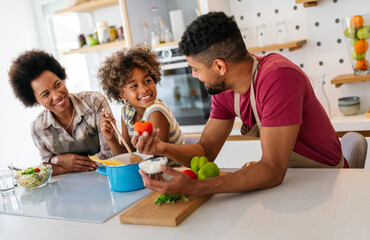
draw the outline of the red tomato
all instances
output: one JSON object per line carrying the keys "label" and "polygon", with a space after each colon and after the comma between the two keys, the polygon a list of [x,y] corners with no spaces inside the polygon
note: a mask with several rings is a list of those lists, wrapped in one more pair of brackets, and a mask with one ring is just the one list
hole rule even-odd
{"label": "red tomato", "polygon": [[197,179],[198,178],[196,174],[196,173],[189,169],[185,169],[187,170],[183,170],[182,173],[184,173],[189,176],[189,177],[193,179]]}
{"label": "red tomato", "polygon": [[35,168],[34,171],[36,172],[40,172],[40,169],[39,168]]}
{"label": "red tomato", "polygon": [[151,134],[151,133],[153,129],[153,126],[151,122],[147,121],[139,121],[134,124],[134,130],[138,132],[140,136],[146,131],[147,132],[149,133],[147,134]]}

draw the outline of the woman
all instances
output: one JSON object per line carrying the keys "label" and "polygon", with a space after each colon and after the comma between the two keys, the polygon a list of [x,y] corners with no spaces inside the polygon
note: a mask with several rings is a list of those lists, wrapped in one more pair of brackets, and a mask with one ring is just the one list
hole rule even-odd
{"label": "woman", "polygon": [[104,96],[97,92],[82,92],[75,94],[69,93],[65,84],[66,74],[65,70],[53,56],[41,50],[31,50],[20,54],[13,62],[9,72],[10,83],[17,98],[27,107],[31,107],[40,104],[45,108],[32,124],[32,137],[35,144],[38,148],[43,162],[50,163],[53,167],[53,175],[71,172],[80,171],[91,171],[96,169],[97,165],[87,157],[90,155],[94,155],[99,158],[104,159],[113,156],[99,128],[100,116],[102,109],[110,109],[107,101]]}

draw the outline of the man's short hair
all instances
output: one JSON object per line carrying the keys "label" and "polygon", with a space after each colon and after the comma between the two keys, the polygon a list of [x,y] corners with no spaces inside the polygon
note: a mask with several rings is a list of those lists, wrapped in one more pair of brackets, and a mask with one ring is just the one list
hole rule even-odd
{"label": "man's short hair", "polygon": [[215,59],[221,59],[228,62],[233,62],[235,63],[247,60],[249,55],[239,29],[233,17],[228,17],[224,12],[211,12],[207,14],[200,16],[189,25],[183,35],[179,44],[179,52],[186,56],[190,56],[196,60],[210,67]]}

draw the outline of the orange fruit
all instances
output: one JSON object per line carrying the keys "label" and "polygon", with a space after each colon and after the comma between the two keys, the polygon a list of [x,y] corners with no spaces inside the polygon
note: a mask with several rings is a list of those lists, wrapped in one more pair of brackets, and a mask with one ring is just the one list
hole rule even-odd
{"label": "orange fruit", "polygon": [[357,54],[362,54],[366,53],[367,49],[368,51],[369,46],[368,42],[365,40],[360,40],[356,41],[356,42],[354,46],[354,49]]}
{"label": "orange fruit", "polygon": [[358,29],[362,27],[364,23],[364,21],[363,17],[359,15],[356,15],[352,17],[350,21],[350,25],[352,29]]}
{"label": "orange fruit", "polygon": [[358,60],[356,63],[356,69],[361,70],[367,70],[369,66],[369,62],[365,59],[361,59],[363,60]]}

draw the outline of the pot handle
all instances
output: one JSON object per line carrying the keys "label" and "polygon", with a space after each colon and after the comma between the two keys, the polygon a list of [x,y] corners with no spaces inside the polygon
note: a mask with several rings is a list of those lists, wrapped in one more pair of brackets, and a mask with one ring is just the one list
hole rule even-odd
{"label": "pot handle", "polygon": [[106,167],[105,166],[101,166],[97,168],[96,171],[98,173],[102,175],[107,176],[106,169]]}

